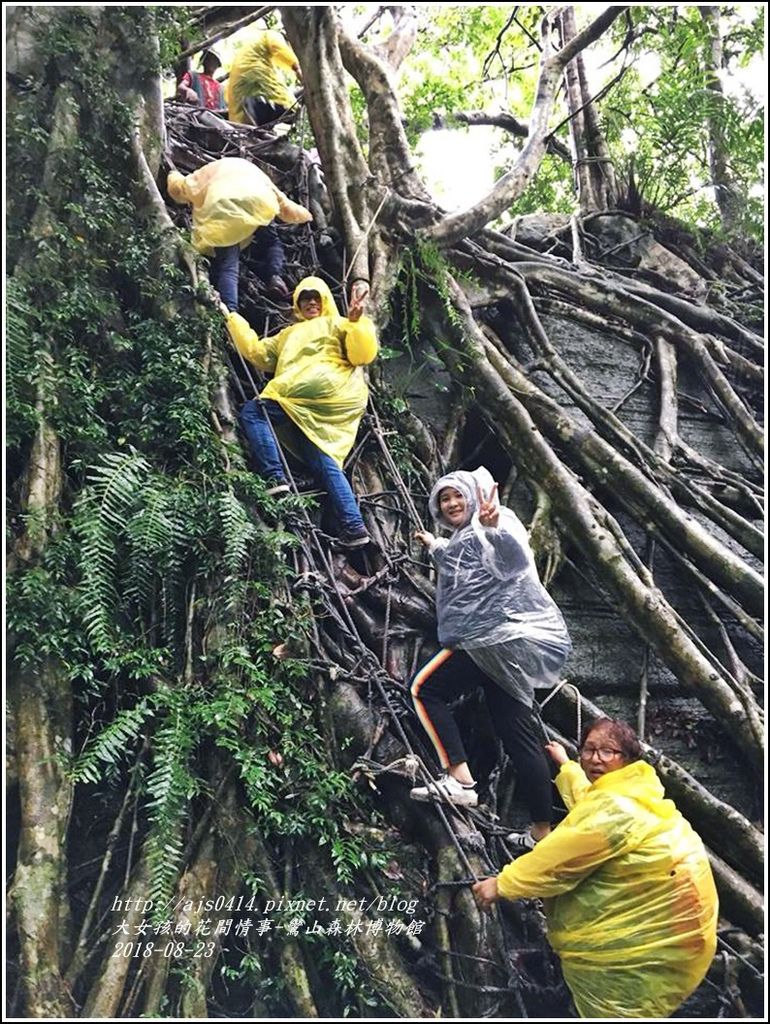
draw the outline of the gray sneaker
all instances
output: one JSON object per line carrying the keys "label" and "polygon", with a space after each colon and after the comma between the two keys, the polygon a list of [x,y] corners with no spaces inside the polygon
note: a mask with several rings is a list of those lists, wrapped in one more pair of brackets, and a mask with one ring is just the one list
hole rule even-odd
{"label": "gray sneaker", "polygon": [[265,493],[269,496],[274,496],[290,492],[290,485],[284,480],[278,479],[275,479],[267,481],[269,485]]}
{"label": "gray sneaker", "polygon": [[362,533],[350,534],[342,533],[338,538],[338,544],[343,547],[348,548],[355,548],[367,546],[371,541],[371,537],[365,529]]}
{"label": "gray sneaker", "polygon": [[444,774],[438,779],[424,786],[413,788],[410,792],[410,797],[416,801],[429,802],[444,802],[459,806],[475,807],[479,803],[475,783],[469,785],[463,784],[449,774]]}

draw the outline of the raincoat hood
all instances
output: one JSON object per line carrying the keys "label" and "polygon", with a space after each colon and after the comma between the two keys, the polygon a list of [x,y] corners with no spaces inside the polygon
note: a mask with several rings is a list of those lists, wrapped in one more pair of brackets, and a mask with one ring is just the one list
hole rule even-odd
{"label": "raincoat hood", "polygon": [[321,316],[330,316],[335,317],[340,316],[328,285],[320,277],[310,276],[301,280],[294,290],[293,297],[293,310],[297,320],[302,321],[306,320],[299,308],[298,300],[301,293],[307,290],[317,291],[321,297],[321,303],[322,307]]}
{"label": "raincoat hood", "polygon": [[[436,538],[431,548],[431,555],[438,569],[436,604],[439,641],[445,647],[487,647],[513,640],[526,640],[528,645],[527,670],[522,669],[524,654],[518,659],[521,677],[531,677],[533,686],[554,685],[570,647],[566,625],[557,607],[540,582],[525,527],[513,510],[500,505],[496,493],[492,500],[499,511],[497,526],[483,526],[479,519],[479,494],[488,501],[494,490],[495,482],[490,472],[483,466],[471,471],[460,470],[446,474],[437,481],[429,494],[429,510],[437,526],[451,530],[450,538]],[[461,494],[466,504],[466,517],[462,524],[454,526],[444,519],[439,504],[440,492],[451,487]]]}
{"label": "raincoat hood", "polygon": [[632,798],[661,820],[673,818],[678,812],[673,802],[665,797],[664,789],[653,767],[645,762],[640,760],[630,763],[619,769],[607,773],[599,778],[592,784],[595,792],[611,793]]}
{"label": "raincoat hood", "polygon": [[[466,518],[463,527],[469,522],[478,511],[478,497],[477,492],[479,488],[485,498],[490,494],[494,485],[494,479],[489,471],[482,466],[473,471],[458,470],[447,474],[438,480],[432,489],[429,498],[429,510],[435,523],[445,527],[449,526],[442,516],[439,505],[439,499],[441,491],[448,487],[455,488],[463,497],[466,504]],[[499,505],[497,495],[495,495],[495,505]]]}

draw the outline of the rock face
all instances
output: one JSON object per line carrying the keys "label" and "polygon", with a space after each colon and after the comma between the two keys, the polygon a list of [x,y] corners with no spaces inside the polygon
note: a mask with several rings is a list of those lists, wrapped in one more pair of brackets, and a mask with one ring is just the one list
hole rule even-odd
{"label": "rock face", "polygon": [[[575,647],[565,674],[582,692],[610,714],[637,724],[642,683],[647,687],[645,739],[681,764],[714,793],[752,819],[759,814],[755,790],[744,774],[734,770],[736,754],[720,727],[656,657],[592,579],[591,566],[566,563],[551,589],[566,618]],[[617,414],[639,439],[652,448],[658,427],[659,387],[654,371],[639,381],[650,353],[624,339],[541,310],[541,320],[553,346],[575,372],[591,395]],[[705,298],[708,283],[683,260],[656,240],[650,231],[623,213],[592,217],[589,227],[597,251],[616,249],[606,257],[613,269],[642,271],[649,282],[692,301]],[[682,357],[678,363],[678,431],[685,442],[702,455],[740,476],[751,475],[752,465],[694,366]],[[672,555],[658,544],[652,552],[645,532],[608,493],[597,494],[617,520],[642,561],[651,566],[655,581],[675,610],[684,616],[710,650],[721,652],[720,628],[708,614],[692,581]],[[451,417],[447,395],[451,383],[444,370],[431,364],[427,348],[381,363],[383,376],[408,402],[412,411],[442,435]],[[541,251],[553,251],[555,243],[571,245],[568,216],[538,214],[519,217],[512,231],[516,241]],[[464,468],[505,466],[492,428],[479,417],[471,416],[464,432],[460,460]],[[530,369],[532,381],[558,401],[571,417],[588,428],[591,422],[544,370]],[[730,625],[737,653],[751,671],[762,676],[762,643]],[[525,523],[530,521],[534,506],[529,488],[523,482],[514,485],[510,501]],[[513,326],[514,354],[521,365],[531,367],[536,354]],[[706,528],[761,571],[751,557],[704,518]]]}
{"label": "rock face", "polygon": [[[567,620],[574,646],[566,674],[583,692],[609,713],[636,724],[642,676],[646,675],[649,689],[646,739],[685,767],[710,790],[751,818],[757,814],[753,789],[734,769],[734,752],[700,702],[688,696],[665,665],[661,663],[591,582],[590,568],[565,566],[551,589]],[[637,380],[641,353],[624,342],[560,318],[545,316],[542,320],[553,345],[577,372],[594,397],[611,409],[624,399]],[[750,463],[690,366],[679,364],[679,393],[685,393],[704,408],[682,403],[679,413],[679,428],[683,437],[700,453],[741,474],[749,471]],[[692,582],[669,553],[657,545],[652,564],[655,581],[675,609],[687,618],[710,649],[721,650],[718,627],[709,619]],[[617,414],[640,439],[651,445],[655,436],[658,402],[656,381],[645,383],[620,406]],[[606,493],[601,497],[644,562],[650,556],[644,531]],[[575,420],[589,422],[543,371],[532,375],[539,387],[555,397]],[[742,633],[739,654],[753,671],[761,675],[762,645],[754,638]],[[524,516],[529,498],[522,491],[518,494]],[[522,339],[521,361],[531,358]],[[733,548],[736,544],[722,535],[720,539]]]}
{"label": "rock face", "polygon": [[[692,301],[703,302],[708,294],[708,284],[684,259],[656,240],[654,233],[629,215],[617,212],[594,214],[582,223],[587,256],[615,266],[622,271],[635,270],[648,281],[667,291],[678,292]],[[510,234],[517,241],[539,251],[551,251],[557,241],[561,240],[569,245],[570,219],[566,214],[526,214],[516,219]]]}
{"label": "rock face", "polygon": [[515,240],[534,249],[542,251],[558,237],[569,230],[570,224],[570,215],[554,213],[538,213],[522,215],[516,218],[510,230],[511,237]]}

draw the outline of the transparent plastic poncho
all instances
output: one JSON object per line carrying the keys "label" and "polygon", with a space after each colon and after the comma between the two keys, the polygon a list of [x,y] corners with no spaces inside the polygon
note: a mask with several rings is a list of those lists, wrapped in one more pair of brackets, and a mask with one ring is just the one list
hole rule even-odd
{"label": "transparent plastic poncho", "polygon": [[564,975],[581,1018],[668,1018],[703,980],[715,953],[718,903],[712,872],[701,840],[665,793],[652,766],[637,760],[590,783],[581,767],[573,761],[563,765],[555,782],[570,813],[533,851],[508,864],[498,876],[498,893],[505,898],[543,898],[550,943],[560,957]]}
{"label": "transparent plastic poncho", "polygon": [[[478,489],[488,499],[495,482],[487,469],[480,467],[474,471],[457,471],[444,476],[434,485],[429,498],[430,511],[437,526],[447,527],[439,509],[439,494],[449,486],[463,495],[470,518],[449,537],[435,540],[430,550],[438,571],[436,602],[439,641],[443,646],[471,650],[504,643],[511,640],[525,640],[520,661],[532,686],[553,686],[570,650],[569,634],[560,611],[540,581],[524,525],[510,509],[501,507],[497,528],[483,527],[479,521]],[[500,665],[501,675],[505,675],[508,666]],[[506,657],[505,649],[500,647],[500,657]]]}

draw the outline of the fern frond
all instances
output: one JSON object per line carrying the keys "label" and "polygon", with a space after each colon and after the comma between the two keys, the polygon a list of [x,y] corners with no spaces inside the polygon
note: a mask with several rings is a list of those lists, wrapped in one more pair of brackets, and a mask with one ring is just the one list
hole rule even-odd
{"label": "fern frond", "polygon": [[114,765],[120,762],[140,733],[145,721],[154,714],[149,699],[145,698],[133,708],[120,710],[113,721],[106,726],[89,744],[76,760],[71,771],[71,777],[74,783],[82,781],[96,783],[100,778],[100,768],[104,765]]}
{"label": "fern frond", "polygon": [[146,781],[146,787],[150,797],[147,805],[150,819],[150,831],[147,842],[147,847],[150,870],[149,891],[154,906],[162,909],[170,900],[181,864],[184,844],[183,829],[188,815],[189,801],[198,791],[198,782],[190,770],[191,757],[197,742],[197,733],[191,711],[188,694],[182,690],[169,690],[164,693],[167,704],[167,718],[155,734],[153,746],[153,767]]}
{"label": "fern frond", "polygon": [[167,481],[151,481],[144,490],[142,496],[142,505],[126,523],[126,534],[130,552],[125,563],[125,596],[140,610],[148,608],[156,595],[159,573],[166,577],[171,564],[180,564],[176,552],[180,539],[180,527]]}
{"label": "fern frond", "polygon": [[6,278],[5,334],[6,332],[6,393],[9,401],[17,401],[20,385],[29,381],[31,355],[32,351],[31,338],[33,330],[33,313],[26,300],[22,285],[15,278]]}
{"label": "fern frond", "polygon": [[230,488],[218,496],[217,509],[222,528],[222,537],[224,544],[224,565],[229,575],[236,576],[240,573],[249,553],[249,545],[257,538],[257,530],[249,518],[243,505]]}
{"label": "fern frond", "polygon": [[150,472],[150,468],[144,457],[133,448],[127,452],[107,453],[102,456],[102,463],[92,467],[87,477],[89,487],[86,498],[97,506],[100,519],[120,527],[124,525],[127,515],[131,510]]}
{"label": "fern frond", "polygon": [[118,563],[120,534],[140,497],[144,482],[149,474],[149,465],[140,454],[133,450],[126,453],[110,453],[103,456],[102,463],[91,468],[88,478],[89,485],[84,491],[76,507],[76,530],[82,546],[83,581],[80,589],[84,624],[90,640],[98,653],[111,653],[117,646],[116,616],[118,600],[115,582]]}
{"label": "fern frond", "polygon": [[224,572],[223,585],[218,594],[225,610],[230,611],[239,606],[243,599],[246,582],[246,569],[251,551],[258,536],[258,531],[251,521],[243,504],[235,495],[231,488],[219,495],[216,505],[219,532],[224,546]]}
{"label": "fern frond", "polygon": [[36,315],[27,301],[23,285],[16,278],[6,278],[5,334],[6,338],[6,412],[7,446],[12,447],[34,431],[38,418],[35,389],[39,368],[39,355],[35,346]]}

